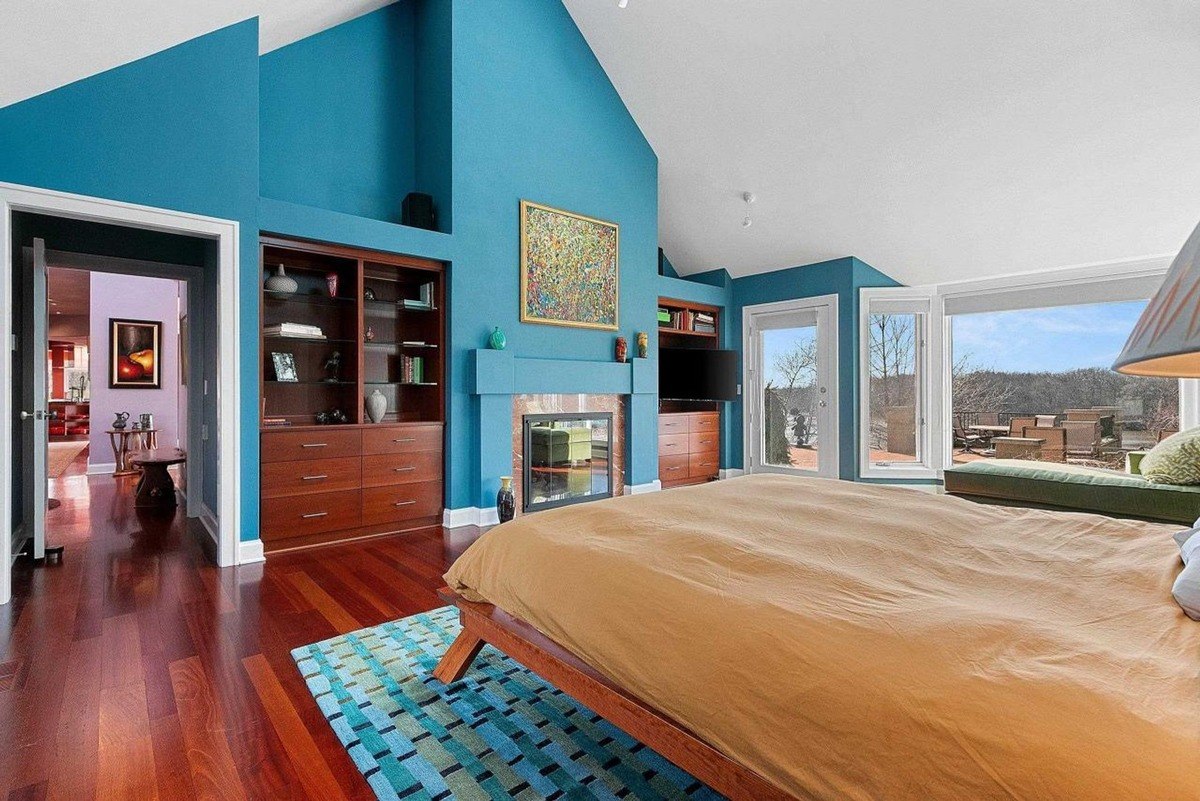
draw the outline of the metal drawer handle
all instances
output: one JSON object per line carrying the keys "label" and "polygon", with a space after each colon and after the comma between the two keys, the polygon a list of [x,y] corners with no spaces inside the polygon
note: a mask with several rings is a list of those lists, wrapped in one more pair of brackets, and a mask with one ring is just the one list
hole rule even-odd
{"label": "metal drawer handle", "polygon": [[410,500],[406,501],[397,502],[393,504],[396,507],[400,507],[412,505],[416,504],[416,500]]}
{"label": "metal drawer handle", "polygon": [[416,466],[409,466],[403,467],[394,468],[394,472],[399,473],[411,472],[416,470]]}
{"label": "metal drawer handle", "polygon": [[705,444],[709,444],[712,442],[709,440],[702,440],[698,443],[703,445]]}
{"label": "metal drawer handle", "polygon": [[301,480],[304,481],[316,481],[328,479],[328,475],[323,474],[320,475],[303,476]]}
{"label": "metal drawer handle", "polygon": [[312,519],[324,517],[328,515],[328,512],[318,512],[301,515],[302,519]]}
{"label": "metal drawer handle", "polygon": [[682,468],[678,466],[674,467],[671,467],[667,468],[667,472],[681,470]]}
{"label": "metal drawer handle", "polygon": [[307,449],[314,448],[320,448],[327,447],[327,443],[304,443],[300,446]]}
{"label": "metal drawer handle", "polygon": [[394,439],[392,443],[399,444],[415,442],[415,438],[402,438],[400,439]]}

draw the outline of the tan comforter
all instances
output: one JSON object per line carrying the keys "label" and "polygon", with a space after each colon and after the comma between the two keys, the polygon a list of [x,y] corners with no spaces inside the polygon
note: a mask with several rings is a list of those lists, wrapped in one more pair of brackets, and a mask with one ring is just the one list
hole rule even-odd
{"label": "tan comforter", "polygon": [[686,725],[726,753],[802,799],[1146,799],[1200,799],[1200,624],[1186,618],[1169,592],[1181,565],[1170,527],[1086,515],[992,507],[906,489],[777,476],[758,476],[542,512],[493,529],[472,546],[446,574],[451,586],[470,599],[489,601],[531,624],[635,695]]}

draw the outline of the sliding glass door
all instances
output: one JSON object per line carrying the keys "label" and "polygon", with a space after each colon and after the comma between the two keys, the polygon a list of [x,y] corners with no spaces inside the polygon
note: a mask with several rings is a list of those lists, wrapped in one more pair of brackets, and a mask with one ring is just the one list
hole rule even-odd
{"label": "sliding glass door", "polygon": [[839,443],[837,396],[837,296],[823,297],[745,307],[744,312],[746,412],[745,429],[746,468],[750,472],[775,472],[832,477],[838,477]]}

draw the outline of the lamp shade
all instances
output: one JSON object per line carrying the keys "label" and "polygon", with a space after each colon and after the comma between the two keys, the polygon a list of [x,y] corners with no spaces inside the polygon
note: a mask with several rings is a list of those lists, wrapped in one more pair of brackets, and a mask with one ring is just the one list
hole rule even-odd
{"label": "lamp shade", "polygon": [[1198,226],[1172,263],[1162,286],[1147,306],[1114,366],[1118,372],[1135,375],[1171,377],[1200,377],[1200,226]]}

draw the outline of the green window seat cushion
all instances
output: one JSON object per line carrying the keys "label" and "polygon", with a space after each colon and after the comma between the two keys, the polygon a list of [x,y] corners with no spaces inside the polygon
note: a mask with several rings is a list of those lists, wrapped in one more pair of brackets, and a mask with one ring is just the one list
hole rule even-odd
{"label": "green window seat cushion", "polygon": [[1200,486],[1154,484],[1139,476],[1073,465],[997,460],[979,460],[945,470],[945,489],[947,493],[1021,504],[1043,506],[1190,525],[1200,516]]}

